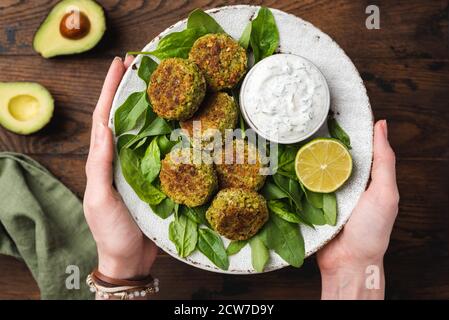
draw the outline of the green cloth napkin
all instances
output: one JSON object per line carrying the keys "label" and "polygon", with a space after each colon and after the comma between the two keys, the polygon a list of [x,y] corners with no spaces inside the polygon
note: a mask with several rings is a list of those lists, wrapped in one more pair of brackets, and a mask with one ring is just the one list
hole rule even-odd
{"label": "green cloth napkin", "polygon": [[[40,289],[42,299],[88,299],[93,297],[85,283],[86,276],[97,264],[97,255],[95,243],[85,221],[82,205],[76,196],[41,165],[25,155],[7,152],[0,152],[0,254],[13,256],[24,261],[31,271]],[[75,267],[79,267],[79,289],[67,289],[66,283],[67,277],[69,285],[77,284]]]}

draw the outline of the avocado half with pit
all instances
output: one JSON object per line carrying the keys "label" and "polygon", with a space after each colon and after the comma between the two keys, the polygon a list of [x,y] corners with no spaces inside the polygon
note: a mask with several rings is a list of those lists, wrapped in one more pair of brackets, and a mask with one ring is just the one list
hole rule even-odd
{"label": "avocado half with pit", "polygon": [[34,37],[33,44],[34,49],[44,57],[48,58],[61,55],[75,54],[87,51],[94,47],[102,38],[106,29],[106,23],[103,8],[93,0],[63,0],[55,5],[39,28]]}
{"label": "avocado half with pit", "polygon": [[10,83],[0,82],[0,124],[7,129],[13,132],[24,135],[36,132],[45,126],[50,120],[53,114],[54,106],[54,101],[48,90],[40,84],[28,82],[14,82]]}

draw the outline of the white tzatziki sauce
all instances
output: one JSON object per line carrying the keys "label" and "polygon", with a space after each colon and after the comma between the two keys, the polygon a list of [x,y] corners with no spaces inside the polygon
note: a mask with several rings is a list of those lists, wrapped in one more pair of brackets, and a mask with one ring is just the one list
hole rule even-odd
{"label": "white tzatziki sauce", "polygon": [[282,143],[290,143],[302,140],[314,133],[322,125],[329,110],[329,90],[325,79],[317,67],[308,60],[299,56],[290,54],[277,54],[263,60],[254,66],[246,77],[241,90],[241,102],[244,116],[256,132],[270,140]]}

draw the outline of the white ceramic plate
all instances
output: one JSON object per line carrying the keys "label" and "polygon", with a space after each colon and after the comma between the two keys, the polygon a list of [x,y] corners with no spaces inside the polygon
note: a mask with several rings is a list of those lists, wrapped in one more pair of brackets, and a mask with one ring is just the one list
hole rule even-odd
{"label": "white ceramic plate", "polygon": [[[337,120],[350,136],[354,168],[351,179],[337,192],[338,210],[338,218],[336,226],[319,226],[314,230],[308,227],[300,226],[305,240],[306,256],[310,256],[336,236],[348,219],[361,194],[365,189],[369,176],[372,158],[373,118],[366,90],[356,68],[340,47],[327,35],[309,23],[295,16],[278,10],[272,9],[280,34],[280,51],[284,53],[293,53],[311,60],[321,71],[327,79],[331,96],[331,109],[335,112]],[[168,227],[174,216],[164,220],[155,215],[147,204],[140,200],[125,180],[121,172],[120,164],[116,160],[115,171],[115,182],[118,190],[137,223],[144,233],[161,248],[172,256],[193,266],[215,272],[238,274],[247,274],[256,273],[251,264],[251,255],[249,246],[244,247],[238,254],[230,257],[230,266],[228,271],[220,270],[201,253],[196,252],[185,259],[179,257],[174,246],[168,238]],[[216,8],[208,11],[231,37],[238,39],[247,23],[260,7],[254,6],[239,5]],[[114,128],[112,122],[115,111],[132,92],[145,90],[145,84],[137,75],[137,71],[129,68],[124,77],[115,96],[110,116],[110,127]],[[167,29],[149,43],[142,51],[150,51],[155,49],[160,38],[171,32],[180,31],[186,27],[186,20],[182,20]],[[270,261],[265,270],[270,271],[282,268],[288,264],[272,251]],[[327,135],[327,129],[325,124],[316,135],[320,136]],[[134,63],[139,64],[141,57],[137,57]],[[230,240],[224,239],[226,247]]]}

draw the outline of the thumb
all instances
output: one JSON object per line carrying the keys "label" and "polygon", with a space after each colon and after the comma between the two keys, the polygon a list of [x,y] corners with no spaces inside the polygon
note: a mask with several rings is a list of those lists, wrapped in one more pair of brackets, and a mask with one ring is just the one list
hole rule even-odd
{"label": "thumb", "polygon": [[380,120],[375,124],[374,131],[374,144],[373,148],[374,150],[372,174],[371,173],[372,182],[370,187],[377,188],[381,187],[384,188],[390,188],[394,187],[396,190],[396,170],[395,165],[396,161],[394,152],[391,147],[388,140],[388,132],[386,120]]}
{"label": "thumb", "polygon": [[94,138],[93,145],[90,151],[86,165],[87,184],[87,188],[93,191],[100,191],[106,188],[112,189],[112,177],[113,145],[112,132],[105,124],[100,121],[95,123]]}

